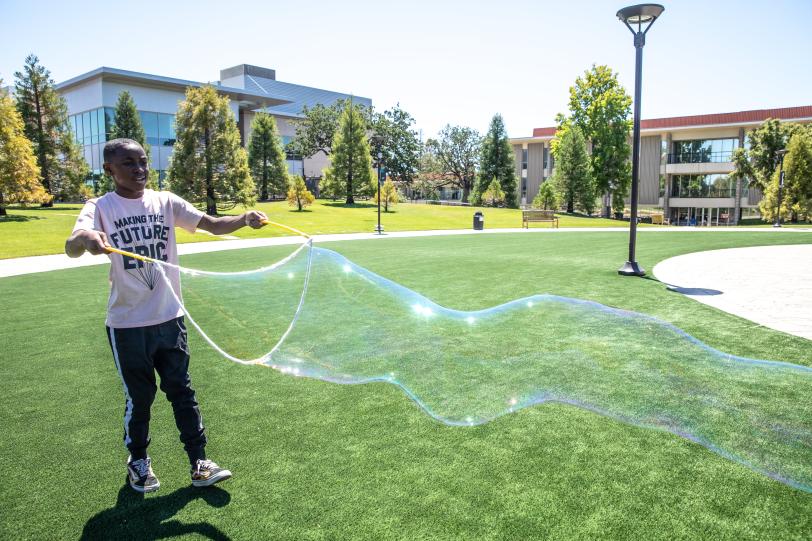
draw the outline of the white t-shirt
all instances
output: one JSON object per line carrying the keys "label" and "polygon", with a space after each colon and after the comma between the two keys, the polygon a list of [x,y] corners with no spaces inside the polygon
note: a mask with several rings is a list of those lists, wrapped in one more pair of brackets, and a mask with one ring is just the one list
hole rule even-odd
{"label": "white t-shirt", "polygon": [[[110,245],[119,249],[177,265],[178,261],[174,228],[177,226],[194,233],[203,213],[177,195],[165,191],[157,192],[147,189],[141,199],[129,199],[112,192],[88,201],[84,206],[73,230],[94,230],[104,232]],[[128,328],[154,325],[168,321],[183,314],[181,307],[171,292],[156,265],[120,255],[112,252],[110,275],[111,286],[106,325],[113,328]],[[164,266],[164,270],[177,296],[181,297],[179,270]]]}

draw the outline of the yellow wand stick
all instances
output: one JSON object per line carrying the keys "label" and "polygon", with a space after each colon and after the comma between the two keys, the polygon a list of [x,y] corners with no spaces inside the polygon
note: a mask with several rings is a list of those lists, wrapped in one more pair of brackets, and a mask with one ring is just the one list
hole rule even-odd
{"label": "yellow wand stick", "polygon": [[259,222],[264,225],[272,225],[284,229],[302,236],[309,239],[311,236],[299,230],[283,224],[275,222],[265,219],[264,219]]}
{"label": "yellow wand stick", "polygon": [[161,262],[152,258],[145,256],[122,250],[109,246],[104,249],[109,253],[116,253],[125,256],[140,260],[144,262],[155,263],[161,263]]}

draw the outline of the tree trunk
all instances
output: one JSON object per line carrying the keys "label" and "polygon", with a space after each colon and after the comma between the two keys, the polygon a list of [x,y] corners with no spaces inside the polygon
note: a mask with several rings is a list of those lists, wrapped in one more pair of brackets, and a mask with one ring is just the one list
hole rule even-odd
{"label": "tree trunk", "polygon": [[209,150],[210,136],[208,127],[206,127],[204,134],[205,177],[207,214],[211,216],[217,216],[217,212],[215,195],[213,187],[213,175],[211,159]]}
{"label": "tree trunk", "polygon": [[260,200],[268,200],[268,193],[267,184],[268,180],[267,163],[267,157],[263,154],[263,170]]}
{"label": "tree trunk", "polygon": [[[46,191],[52,195],[50,180],[50,173],[48,168],[47,157],[45,152],[44,137],[44,130],[42,120],[42,116],[38,85],[34,82],[33,87],[37,117],[38,132],[37,136],[38,142],[39,163],[41,171],[42,183]],[[54,197],[50,200],[41,204],[41,207],[53,207]]]}

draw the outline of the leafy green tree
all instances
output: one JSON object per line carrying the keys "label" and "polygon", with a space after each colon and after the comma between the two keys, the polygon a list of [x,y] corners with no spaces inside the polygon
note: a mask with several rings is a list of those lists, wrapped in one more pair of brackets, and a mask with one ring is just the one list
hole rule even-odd
{"label": "leafy green tree", "polygon": [[[147,156],[147,161],[151,166],[151,147],[147,144],[145,131],[134,101],[129,92],[125,90],[119,93],[115,110],[115,120],[110,133],[110,139],[125,138],[138,142],[144,149]],[[105,173],[97,190],[98,193],[104,193],[115,190],[112,178]],[[150,167],[147,188],[158,189],[158,173]]]}
{"label": "leafy green tree", "polygon": [[[570,124],[578,127],[586,140],[591,146],[590,162],[594,185],[593,194],[608,194],[614,211],[622,211],[624,204],[624,198],[628,193],[631,181],[629,137],[632,125],[631,114],[632,99],[618,81],[617,76],[607,65],[594,66],[578,78],[570,89],[569,109],[570,117],[558,116],[559,129],[565,129]],[[604,209],[604,215],[609,216],[609,209],[607,205]]]}
{"label": "leafy green tree", "polygon": [[371,130],[373,112],[371,108],[354,102],[352,97],[348,99],[338,99],[332,105],[317,104],[312,107],[304,106],[302,110],[303,118],[294,121],[296,134],[290,145],[292,151],[296,154],[306,157],[311,157],[320,152],[329,157],[332,153],[334,137],[339,128],[340,120],[344,111],[350,106],[361,115],[367,128]]}
{"label": "leafy green tree", "polygon": [[748,133],[749,149],[737,148],[732,159],[736,168],[733,174],[739,177],[749,179],[751,185],[765,191],[770,184],[780,160],[778,151],[786,148],[793,134],[804,129],[801,125],[795,123],[783,122],[777,119],[767,119],[757,128]]}
{"label": "leafy green tree", "polygon": [[[784,159],[784,184],[782,191],[780,214],[782,219],[797,222],[799,218],[807,220],[812,219],[812,130],[804,129],[796,129],[791,137],[787,146],[788,151]],[[769,221],[774,221],[778,212],[779,169],[774,172],[771,182],[766,187],[763,200],[758,204],[763,218]]]}
{"label": "leafy green tree", "polygon": [[515,171],[514,155],[501,114],[495,114],[491,121],[489,129],[482,142],[481,149],[481,156],[479,166],[479,181],[475,189],[478,200],[489,186],[493,179],[497,179],[504,194],[504,201],[508,207],[517,207],[517,181]]}
{"label": "leafy green tree", "polygon": [[[382,187],[380,196],[380,200],[383,205],[385,212],[389,212],[389,205],[395,206],[399,201],[399,196],[395,185],[391,178],[387,178]],[[376,191],[372,198],[377,201],[378,194]]]}
{"label": "leafy green tree", "polygon": [[377,157],[377,151],[381,149],[383,167],[394,182],[410,186],[416,178],[419,170],[421,151],[421,145],[417,133],[413,128],[415,122],[413,117],[407,112],[400,108],[399,104],[383,113],[372,112],[372,130],[380,139],[379,147],[371,148],[372,153]]}
{"label": "leafy green tree", "polygon": [[240,144],[240,136],[227,97],[218,95],[214,87],[208,85],[198,88],[187,88],[185,99],[179,106],[176,124],[176,143],[168,174],[169,185],[174,192],[192,202],[204,205],[209,215],[217,215],[218,209],[232,208],[238,204],[246,206],[254,203],[254,184],[250,175],[246,151]]}
{"label": "leafy green tree", "polygon": [[466,127],[446,125],[440,132],[437,139],[428,139],[426,145],[436,162],[439,179],[437,186],[450,185],[462,190],[463,194],[462,200],[467,203],[475,181],[480,156],[481,136],[476,130]]}
{"label": "leafy green tree", "polygon": [[313,195],[307,188],[303,178],[297,175],[290,177],[287,195],[287,200],[290,206],[297,206],[297,211],[302,211],[304,207],[311,205],[315,201],[315,197]]}
{"label": "leafy green tree", "polygon": [[495,207],[505,205],[506,196],[498,179],[494,178],[486,189],[482,194],[481,199],[484,205]]}
{"label": "leafy green tree", "polygon": [[532,207],[546,210],[555,208],[556,194],[552,182],[543,182],[541,185],[538,193],[532,202]]}
{"label": "leafy green tree", "polygon": [[254,181],[258,185],[260,200],[267,200],[270,194],[284,194],[288,183],[288,176],[285,152],[278,132],[275,118],[267,113],[258,113],[252,122],[251,129],[251,134],[248,146],[248,155],[249,165]]}
{"label": "leafy green tree", "polygon": [[42,205],[51,206],[54,200],[68,200],[78,197],[82,185],[89,174],[89,168],[68,125],[67,107],[64,99],[56,91],[48,70],[39,64],[39,60],[34,54],[27,56],[22,72],[15,72],[15,92],[17,108],[24,122],[25,135],[33,143],[44,189],[54,197]]}
{"label": "leafy green tree", "polygon": [[574,125],[570,125],[558,132],[558,142],[554,149],[556,165],[552,180],[558,199],[566,204],[568,213],[573,213],[576,206],[589,215],[594,209],[595,198],[591,167],[583,135],[578,127]]}
{"label": "leafy green tree", "polygon": [[50,198],[40,181],[40,172],[31,141],[25,136],[23,121],[11,97],[7,95],[0,94],[0,217],[7,214],[5,206],[11,203],[46,203]]}
{"label": "leafy green tree", "polygon": [[372,194],[372,183],[375,176],[371,169],[370,147],[366,135],[367,124],[360,110],[352,104],[348,104],[341,116],[338,129],[333,140],[333,146],[330,166],[325,172],[328,190],[338,190],[329,186],[343,185],[346,198],[346,204],[353,204],[355,196],[367,196]]}

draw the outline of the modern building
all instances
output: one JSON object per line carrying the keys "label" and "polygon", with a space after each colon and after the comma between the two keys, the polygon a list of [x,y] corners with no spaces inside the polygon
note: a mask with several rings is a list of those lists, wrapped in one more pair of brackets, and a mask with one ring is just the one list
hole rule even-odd
{"label": "modern building", "polygon": [[[328,106],[340,99],[351,98],[348,94],[278,81],[275,70],[244,64],[219,71],[221,80],[205,83],[105,67],[101,67],[55,85],[67,103],[70,125],[83,148],[85,158],[93,174],[100,178],[102,171],[102,150],[114,122],[115,106],[120,92],[126,90],[132,95],[141,118],[151,150],[152,166],[159,174],[159,182],[165,178],[175,141],[175,114],[187,88],[213,84],[220,93],[228,97],[244,144],[249,140],[251,124],[256,113],[262,111],[272,114],[276,119],[283,144],[289,143],[295,134],[294,120],[302,118],[303,106],[312,107],[319,103]],[[311,178],[321,177],[323,169],[328,166],[328,158],[322,153],[309,157],[287,155],[289,172]],[[368,98],[353,96],[353,101],[369,107],[372,102]]]}
{"label": "modern building", "polygon": [[[731,159],[735,149],[748,145],[747,132],[759,126],[769,118],[802,123],[812,122],[812,106],[795,107],[651,119],[641,119],[641,137],[639,205],[662,208],[665,219],[674,225],[733,225],[743,218],[758,216],[758,202],[763,198],[759,190],[748,185],[747,181],[734,181],[729,174],[735,169]],[[529,204],[538,193],[540,185],[550,177],[554,165],[549,145],[555,136],[556,127],[534,128],[532,137],[510,139],[514,149],[521,204]]]}

